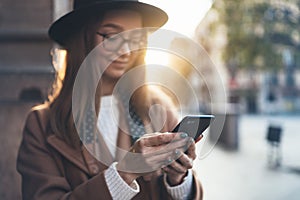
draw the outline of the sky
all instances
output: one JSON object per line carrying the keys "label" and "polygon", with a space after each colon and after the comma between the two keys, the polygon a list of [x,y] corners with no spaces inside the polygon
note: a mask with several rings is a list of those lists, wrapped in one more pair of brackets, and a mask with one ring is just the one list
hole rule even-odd
{"label": "sky", "polygon": [[169,16],[169,20],[166,25],[162,28],[179,32],[180,33],[189,37],[192,37],[197,26],[201,21],[201,20],[205,15],[211,6],[211,0],[140,0],[143,2],[151,4],[163,9]]}
{"label": "sky", "polygon": [[[141,0],[141,1],[158,7],[164,10],[168,14],[169,18],[168,22],[162,27],[163,31],[157,31],[149,36],[148,45],[151,46],[157,46],[152,44],[158,44],[161,48],[164,47],[168,48],[171,42],[176,36],[183,35],[190,38],[193,38],[196,29],[199,24],[212,5],[212,0]],[[146,63],[165,64],[168,62],[168,57],[167,59],[166,54],[161,51],[153,50],[148,49],[146,59]],[[163,30],[168,30],[172,31],[170,35]]]}

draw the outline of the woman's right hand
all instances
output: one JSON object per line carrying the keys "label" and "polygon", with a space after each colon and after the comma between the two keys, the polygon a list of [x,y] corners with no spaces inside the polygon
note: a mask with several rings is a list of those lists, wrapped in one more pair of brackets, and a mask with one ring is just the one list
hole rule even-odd
{"label": "woman's right hand", "polygon": [[134,180],[140,176],[146,175],[152,172],[169,164],[180,156],[180,152],[183,151],[183,153],[194,140],[185,133],[171,133],[159,133],[147,134],[142,137],[134,143],[130,150],[118,164],[117,169],[121,177],[129,184]]}

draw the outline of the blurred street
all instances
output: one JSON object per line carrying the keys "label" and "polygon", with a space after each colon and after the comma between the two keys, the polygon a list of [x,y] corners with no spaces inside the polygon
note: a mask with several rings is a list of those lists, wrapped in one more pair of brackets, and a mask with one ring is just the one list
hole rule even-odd
{"label": "blurred street", "polygon": [[[300,116],[252,115],[241,115],[239,119],[239,149],[236,151],[230,151],[219,145],[214,148],[210,154],[203,159],[196,159],[195,164],[195,168],[199,178],[202,182],[205,191],[204,198],[206,200],[270,200],[300,200],[300,137]],[[281,146],[282,154],[282,165],[277,169],[272,169],[268,167],[267,157],[269,148],[266,138],[267,129],[269,124],[277,124],[283,127]]]}

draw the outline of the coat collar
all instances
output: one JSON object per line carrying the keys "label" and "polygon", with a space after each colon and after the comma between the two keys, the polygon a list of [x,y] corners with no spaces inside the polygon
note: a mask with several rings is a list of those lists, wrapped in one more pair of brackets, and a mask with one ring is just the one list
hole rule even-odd
{"label": "coat collar", "polygon": [[[93,157],[89,151],[87,150],[85,146],[84,147],[83,145],[81,149],[75,149],[70,146],[62,140],[55,135],[51,135],[47,137],[47,141],[49,145],[53,148],[66,159],[80,169],[86,173],[92,176],[96,175],[97,174],[101,171],[107,168],[108,167],[97,160],[97,159]],[[107,153],[103,153],[103,155],[108,155],[106,154],[110,152],[105,152]],[[110,160],[108,160],[108,162],[113,162]],[[107,163],[108,165],[111,163]]]}
{"label": "coat collar", "polygon": [[53,148],[65,158],[82,170],[87,173],[89,173],[89,171],[85,163],[84,159],[82,155],[82,149],[75,149],[70,146],[67,144],[62,140],[55,135],[50,135],[47,139],[47,141],[50,145]]}

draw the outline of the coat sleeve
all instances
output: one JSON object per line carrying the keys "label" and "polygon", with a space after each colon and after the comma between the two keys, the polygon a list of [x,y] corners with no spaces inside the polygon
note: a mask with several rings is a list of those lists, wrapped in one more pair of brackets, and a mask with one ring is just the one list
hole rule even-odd
{"label": "coat sleeve", "polygon": [[22,194],[24,200],[47,199],[97,199],[111,199],[111,196],[106,184],[103,172],[95,176],[72,190],[67,180],[64,176],[63,173],[55,159],[53,154],[47,145],[45,135],[40,125],[40,122],[35,112],[37,111],[32,111],[28,116],[24,128],[22,141],[19,149],[17,161],[17,169],[22,177]]}
{"label": "coat sleeve", "polygon": [[194,171],[193,172],[194,179],[193,182],[193,190],[192,199],[197,200],[202,200],[203,198],[203,188],[201,182],[198,180],[196,175]]}
{"label": "coat sleeve", "polygon": [[[202,200],[203,198],[203,188],[201,183],[198,179],[195,171],[193,169],[193,183],[192,190],[191,199],[196,200]],[[168,121],[168,123],[166,123],[163,129],[163,131],[169,131],[174,129],[175,127],[179,122],[178,116],[176,112],[177,111],[171,108],[170,109],[166,109],[167,113],[166,113]]]}

